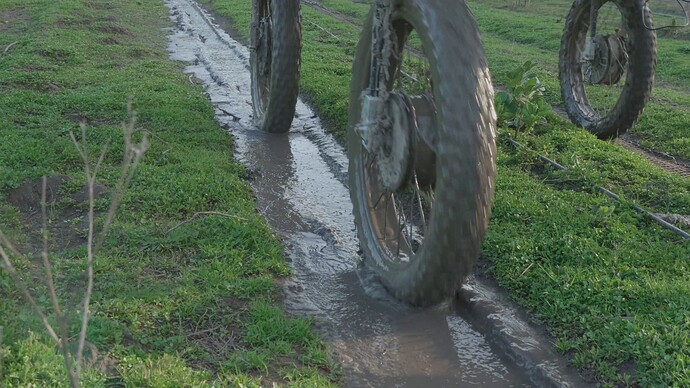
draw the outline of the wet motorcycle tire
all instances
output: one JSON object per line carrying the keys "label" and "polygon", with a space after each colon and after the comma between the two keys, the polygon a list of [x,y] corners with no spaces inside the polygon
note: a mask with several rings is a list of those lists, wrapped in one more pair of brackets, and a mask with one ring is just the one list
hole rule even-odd
{"label": "wet motorcycle tire", "polygon": [[366,261],[375,269],[384,285],[396,298],[417,306],[427,306],[435,304],[454,294],[468,274],[470,274],[478,257],[490,217],[496,169],[495,116],[491,79],[476,23],[464,1],[452,0],[395,0],[393,19],[401,18],[411,25],[422,40],[424,54],[429,62],[437,118],[435,128],[437,133],[435,198],[423,242],[409,262],[397,260],[380,244],[376,223],[369,212],[372,195],[365,174],[366,165],[361,136],[353,129],[360,119],[362,93],[368,87],[371,68],[373,11],[369,15],[361,33],[354,60],[351,85],[348,134],[349,188],[360,246]]}
{"label": "wet motorcycle tire", "polygon": [[620,12],[631,42],[628,51],[628,63],[626,80],[616,104],[611,110],[602,115],[595,112],[588,100],[584,86],[585,81],[580,60],[580,56],[588,30],[590,14],[590,0],[575,0],[568,15],[562,38],[559,56],[559,76],[562,96],[568,116],[573,123],[586,129],[601,139],[613,139],[629,130],[638,120],[650,97],[655,75],[656,61],[656,33],[649,28],[653,27],[651,12],[643,0],[617,0],[613,1]]}
{"label": "wet motorcycle tire", "polygon": [[[300,6],[299,0],[253,0],[252,17],[250,28],[250,66],[253,109],[255,123],[263,131],[273,133],[283,133],[289,131],[294,116],[299,90],[301,42],[301,29]],[[270,9],[271,27],[270,42],[270,63],[267,67],[269,74],[260,71],[260,59],[256,49],[260,43],[260,20],[266,16],[268,7]]]}

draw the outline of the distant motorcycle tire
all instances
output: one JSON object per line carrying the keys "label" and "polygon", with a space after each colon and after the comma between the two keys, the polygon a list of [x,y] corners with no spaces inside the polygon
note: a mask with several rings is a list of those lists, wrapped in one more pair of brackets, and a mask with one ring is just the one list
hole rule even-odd
{"label": "distant motorcycle tire", "polygon": [[573,123],[586,129],[601,139],[611,139],[623,134],[637,122],[650,97],[655,75],[656,61],[656,35],[653,29],[651,12],[643,0],[618,0],[612,1],[619,10],[628,35],[628,55],[626,80],[616,104],[611,110],[602,114],[598,113],[592,108],[584,87],[585,83],[580,58],[588,31],[590,19],[590,0],[575,0],[568,15],[563,33],[559,57],[559,74],[562,96],[568,116]]}

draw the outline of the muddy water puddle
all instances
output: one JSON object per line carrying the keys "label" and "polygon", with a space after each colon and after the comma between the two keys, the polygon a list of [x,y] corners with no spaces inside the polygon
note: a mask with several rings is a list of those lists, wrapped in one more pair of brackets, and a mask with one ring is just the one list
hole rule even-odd
{"label": "muddy water puddle", "polygon": [[[290,314],[314,316],[318,328],[343,366],[345,386],[447,387],[473,385],[502,387],[535,385],[534,368],[519,362],[496,341],[493,334],[482,331],[485,321],[471,318],[472,309],[455,309],[452,304],[429,310],[413,309],[390,298],[373,275],[361,262],[346,182],[347,160],[341,147],[324,131],[316,115],[303,103],[299,102],[296,116],[289,134],[266,134],[257,130],[252,121],[248,50],[219,28],[208,15],[191,0],[166,0],[177,27],[171,32],[169,48],[172,59],[191,63],[184,71],[202,82],[215,109],[216,119],[235,138],[235,155],[252,173],[251,184],[256,195],[259,209],[276,233],[283,238],[293,274],[284,287],[286,309]],[[469,300],[483,296],[466,286],[470,293]]]}

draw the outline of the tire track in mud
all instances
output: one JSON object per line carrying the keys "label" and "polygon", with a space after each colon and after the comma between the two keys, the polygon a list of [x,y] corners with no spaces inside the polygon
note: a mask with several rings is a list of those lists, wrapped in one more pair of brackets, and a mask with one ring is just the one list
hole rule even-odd
{"label": "tire track in mud", "polygon": [[203,83],[216,114],[216,120],[234,137],[235,157],[253,171],[251,183],[259,209],[277,235],[282,236],[293,275],[284,285],[285,307],[290,314],[314,316],[317,327],[344,368],[344,386],[421,386],[448,387],[474,384],[497,387],[542,385],[553,386],[582,386],[580,378],[565,366],[565,360],[553,354],[548,338],[527,323],[522,315],[489,286],[476,280],[463,287],[460,300],[431,310],[413,309],[390,298],[371,271],[361,264],[348,191],[343,183],[348,164],[343,150],[330,135],[325,134],[319,120],[309,108],[300,101],[291,131],[286,134],[269,134],[261,132],[253,126],[247,50],[214,23],[212,18],[191,0],[165,0],[177,25],[170,38],[169,48],[172,58],[190,63],[184,71],[193,75]]}
{"label": "tire track in mud", "polygon": [[[644,157],[653,164],[666,171],[686,178],[690,178],[690,161],[686,161],[654,150],[642,147],[634,138],[634,136],[629,133],[618,138],[615,142],[623,148],[636,153]],[[360,31],[362,27],[349,17],[324,6],[317,1],[311,0],[301,0],[302,4],[306,5],[318,12],[343,22]],[[569,121],[566,111],[561,107],[552,106],[552,112]],[[407,53],[416,58],[423,58],[423,53],[413,48],[405,46],[405,49]],[[506,90],[502,85],[494,84],[495,90]]]}
{"label": "tire track in mud", "polygon": [[641,155],[648,159],[650,162],[667,171],[681,176],[686,178],[690,178],[690,162],[650,149],[642,147],[632,134],[627,133],[615,140],[623,148]]}

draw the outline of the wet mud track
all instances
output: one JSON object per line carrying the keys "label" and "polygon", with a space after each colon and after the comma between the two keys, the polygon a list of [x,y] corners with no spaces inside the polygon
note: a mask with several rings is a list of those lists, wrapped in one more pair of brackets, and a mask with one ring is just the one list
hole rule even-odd
{"label": "wet mud track", "polygon": [[216,119],[235,138],[235,155],[253,174],[251,183],[261,212],[277,234],[283,238],[293,275],[284,285],[285,307],[289,314],[312,316],[343,368],[343,385],[348,386],[448,387],[473,385],[502,387],[513,386],[581,386],[583,381],[552,352],[548,338],[525,322],[523,314],[510,305],[505,297],[484,282],[474,281],[460,289],[458,300],[430,310],[413,309],[390,298],[371,272],[361,263],[348,191],[346,187],[347,159],[342,149],[331,136],[325,134],[317,116],[300,101],[290,133],[278,135],[262,133],[252,123],[248,50],[218,27],[210,16],[191,0],[166,0],[176,26],[171,33],[169,46],[171,58],[191,63],[184,71],[203,83],[216,112]]}

